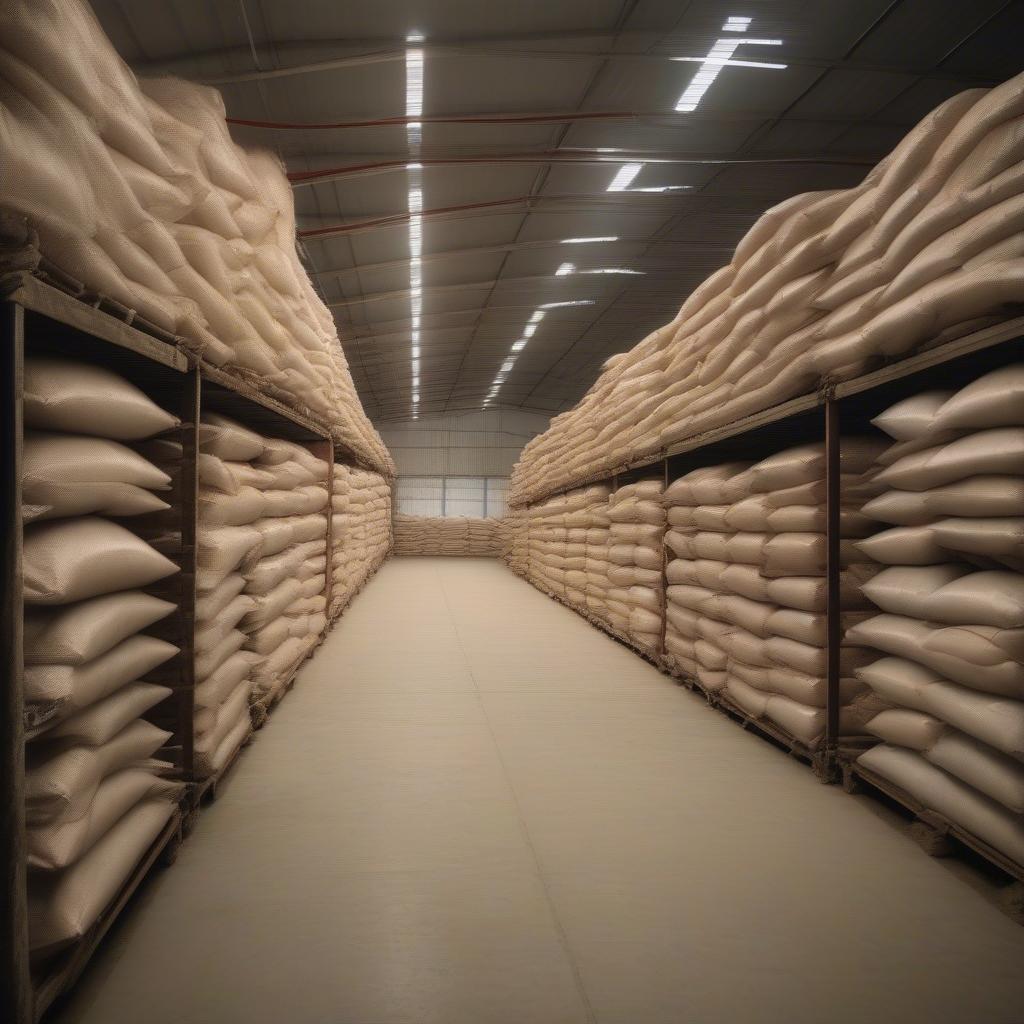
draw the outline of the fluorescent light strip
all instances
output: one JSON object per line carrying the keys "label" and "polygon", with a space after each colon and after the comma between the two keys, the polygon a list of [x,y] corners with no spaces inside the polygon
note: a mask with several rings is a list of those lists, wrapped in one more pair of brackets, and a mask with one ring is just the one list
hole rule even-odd
{"label": "fluorescent light strip", "polygon": [[[768,69],[786,69],[789,65],[782,63],[778,63],[731,59],[720,59],[707,57],[703,58],[689,57],[674,57],[669,59],[675,62],[697,63],[720,66],[746,67]],[[752,40],[740,40],[740,42],[752,42]],[[762,40],[761,42],[782,42]]]}
{"label": "fluorescent light strip", "polygon": [[620,275],[645,276],[645,272],[635,270],[626,268],[602,268],[582,271],[578,273],[586,275]]}
{"label": "fluorescent light strip", "polygon": [[596,304],[596,300],[567,300],[569,301],[554,302],[542,304],[541,309],[545,310],[557,308],[592,305]]}
{"label": "fluorescent light strip", "polygon": [[[731,62],[737,49],[742,45],[763,45],[774,46],[782,44],[782,40],[776,39],[745,38],[721,38],[717,40],[701,64],[690,83],[677,102],[675,108],[676,112],[690,112],[694,111],[725,65]],[[752,20],[736,17],[729,17],[723,27],[723,32],[744,33]]]}
{"label": "fluorescent light strip", "polygon": [[[409,182],[408,190],[410,274],[412,401],[414,418],[419,401],[420,371],[420,323],[422,312],[422,266],[423,194],[421,180],[422,165],[417,159],[422,137],[420,120],[407,122],[406,130],[411,159],[406,165]],[[409,48],[406,52],[406,117],[419,119],[422,115],[424,84],[424,54],[421,48]],[[409,43],[423,42],[422,33],[412,32],[406,37]]]}
{"label": "fluorescent light strip", "polygon": [[569,262],[563,262],[557,269],[554,276],[566,276],[573,273],[576,270],[575,265]]}
{"label": "fluorescent light strip", "polygon": [[618,240],[618,236],[602,236],[598,237],[583,237],[562,239],[561,244],[580,244],[606,242],[613,242]]}
{"label": "fluorescent light strip", "polygon": [[686,190],[696,187],[689,185],[670,185],[664,186],[643,187],[629,190],[627,191],[638,193],[662,193],[674,191]]}

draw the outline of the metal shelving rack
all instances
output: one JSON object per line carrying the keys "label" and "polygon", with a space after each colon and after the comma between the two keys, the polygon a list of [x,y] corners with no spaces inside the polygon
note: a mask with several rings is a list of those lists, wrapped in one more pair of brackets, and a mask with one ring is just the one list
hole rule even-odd
{"label": "metal shelving rack", "polygon": [[[333,442],[328,426],[304,411],[293,409],[242,377],[205,363],[183,349],[174,337],[138,319],[124,307],[88,293],[52,269],[8,274],[0,282],[0,344],[3,430],[0,463],[4,525],[0,571],[5,582],[0,603],[0,656],[3,660],[3,707],[0,711],[0,871],[7,901],[0,913],[0,1020],[14,1024],[35,1024],[50,1004],[72,985],[131,896],[157,863],[170,863],[194,821],[203,795],[212,795],[239,752],[216,777],[199,780],[194,769],[193,732],[195,592],[198,474],[198,425],[203,407],[224,413],[265,435],[302,442],[329,465],[327,488],[331,494],[334,458],[358,462]],[[25,352],[59,354],[96,362],[122,373],[180,419],[181,458],[170,512],[138,517],[132,525],[144,536],[178,532],[181,544],[168,555],[181,565],[181,572],[150,589],[179,605],[176,614],[153,629],[180,648],[179,655],[147,677],[170,686],[174,694],[147,716],[174,734],[161,756],[173,761],[186,790],[181,805],[88,934],[41,970],[30,962],[27,917],[27,885],[24,798],[24,705],[21,681],[23,649],[21,478],[23,369]],[[328,505],[325,598],[331,607],[330,503]],[[280,693],[287,691],[299,667],[295,665]]]}
{"label": "metal shelving rack", "polygon": [[673,444],[652,455],[532,498],[523,508],[590,484],[607,483],[613,487],[642,477],[661,476],[668,483],[693,469],[737,459],[758,459],[796,444],[819,440],[825,443],[826,463],[827,611],[827,675],[826,726],[821,744],[813,749],[773,722],[754,718],[723,695],[706,691],[698,681],[675,672],[664,656],[664,615],[660,648],[656,656],[642,650],[585,610],[562,600],[527,577],[536,588],[560,601],[691,689],[703,694],[714,707],[808,763],[822,781],[861,784],[884,793],[932,831],[951,836],[1017,880],[1007,899],[1016,914],[1024,914],[1024,866],[1012,863],[965,830],[924,811],[914,798],[857,765],[856,758],[877,739],[840,734],[839,663],[842,629],[840,598],[840,454],[844,438],[873,431],[871,418],[901,399],[930,388],[957,388],[998,367],[1024,359],[1024,317],[1016,317],[933,346],[844,382],[823,382],[817,391]]}

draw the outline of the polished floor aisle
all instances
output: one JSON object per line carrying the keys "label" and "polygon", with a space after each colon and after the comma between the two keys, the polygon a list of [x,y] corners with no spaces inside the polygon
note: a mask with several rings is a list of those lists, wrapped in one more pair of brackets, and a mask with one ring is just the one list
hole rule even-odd
{"label": "polished floor aisle", "polygon": [[779,1024],[898,1021],[902,1024],[1012,1024],[1024,1021],[1024,932],[976,892],[961,865],[928,859],[872,802],[817,783],[809,770],[718,714],[619,645],[491,560],[392,559],[360,595],[238,764],[220,799],[205,812],[174,866],[148,885],[56,1019],[97,1024]]}

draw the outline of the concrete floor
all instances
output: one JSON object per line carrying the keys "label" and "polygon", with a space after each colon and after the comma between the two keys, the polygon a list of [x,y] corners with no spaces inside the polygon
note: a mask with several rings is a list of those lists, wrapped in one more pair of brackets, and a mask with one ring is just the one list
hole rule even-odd
{"label": "concrete floor", "polygon": [[238,764],[219,801],[205,812],[175,865],[148,884],[56,1018],[65,1024],[571,1024],[809,1024],[881,1021],[909,1024],[1018,1024],[1024,1020],[1024,932],[976,892],[959,866],[929,859],[870,802],[818,784],[809,770],[718,714],[623,648],[491,560],[393,559],[360,595]]}

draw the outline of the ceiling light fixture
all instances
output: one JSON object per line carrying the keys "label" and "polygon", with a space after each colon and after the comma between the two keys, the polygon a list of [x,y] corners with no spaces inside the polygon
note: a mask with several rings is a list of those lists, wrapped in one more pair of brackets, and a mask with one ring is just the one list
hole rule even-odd
{"label": "ceiling light fixture", "polygon": [[[719,38],[703,60],[688,86],[675,105],[676,112],[690,112],[694,111],[725,65],[731,63],[736,50],[742,45],[758,45],[775,46],[782,45],[782,40],[778,39],[734,38]],[[735,33],[745,33],[751,22],[750,18],[729,17],[723,26],[723,31]],[[783,69],[787,65],[762,65]]]}
{"label": "ceiling light fixture", "polygon": [[562,244],[580,244],[606,242],[613,242],[618,240],[618,236],[601,236],[597,237],[585,237],[567,238],[561,240]]}
{"label": "ceiling light fixture", "polygon": [[544,310],[567,307],[582,306],[592,305],[596,304],[596,300],[566,300],[568,301],[553,302],[542,304],[540,308]]}
{"label": "ceiling light fixture", "polygon": [[[419,401],[420,334],[419,330],[422,311],[422,224],[423,196],[421,180],[422,165],[417,159],[422,138],[419,119],[422,115],[424,83],[424,51],[416,46],[406,49],[405,65],[406,75],[406,117],[412,119],[406,124],[407,140],[411,159],[406,165],[408,180],[408,228],[410,263],[411,356],[412,366],[412,403],[415,408]],[[406,38],[409,43],[421,43],[424,38],[420,32],[410,32]]]}
{"label": "ceiling light fixture", "polygon": [[563,262],[557,269],[554,276],[566,276],[573,273],[576,269],[574,264],[569,262]]}
{"label": "ceiling light fixture", "polygon": [[643,163],[625,163],[616,174],[607,188],[608,192],[625,191],[639,173],[643,166]]}
{"label": "ceiling light fixture", "polygon": [[644,276],[646,272],[625,268],[601,268],[582,271],[580,273],[586,275],[621,275]]}

